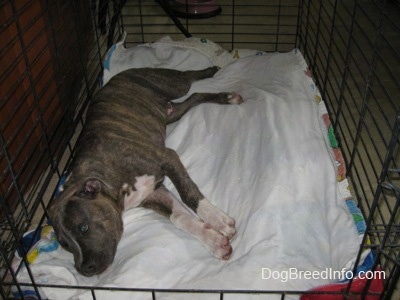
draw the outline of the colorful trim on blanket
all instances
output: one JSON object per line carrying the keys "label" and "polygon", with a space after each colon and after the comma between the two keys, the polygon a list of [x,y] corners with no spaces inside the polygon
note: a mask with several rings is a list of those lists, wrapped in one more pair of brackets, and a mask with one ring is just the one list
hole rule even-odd
{"label": "colorful trim on blanket", "polygon": [[[21,247],[17,249],[17,254],[16,256],[17,262],[22,260],[22,256],[26,254],[26,259],[27,263],[32,264],[36,263],[40,261],[40,259],[46,259],[46,256],[43,256],[43,254],[50,253],[55,251],[60,248],[56,235],[52,226],[50,225],[46,225],[34,230],[30,231],[25,234],[22,239],[21,243]],[[15,287],[12,288],[13,299],[42,299],[35,290],[28,288],[20,290]]]}
{"label": "colorful trim on blanket", "polygon": [[[26,255],[27,262],[31,264],[35,263],[41,254],[48,253],[55,251],[59,248],[59,243],[57,239],[56,235],[51,223],[51,220],[48,220],[48,224],[41,227],[35,230],[29,231],[25,233],[22,239],[21,243],[21,247],[17,248],[17,253],[20,258],[24,255]],[[68,175],[66,172],[61,177],[58,183],[55,193],[54,197],[57,198],[62,190],[66,179],[67,179]]]}
{"label": "colorful trim on blanket", "polygon": [[52,252],[58,249],[59,245],[56,235],[52,226],[50,225],[46,225],[36,230],[30,231],[25,234],[22,240],[22,249],[18,249],[18,253],[20,257],[26,252],[26,258],[28,263],[31,264],[35,263],[41,254],[46,253]]}
{"label": "colorful trim on blanket", "polygon": [[[368,293],[365,299],[380,299],[379,295],[383,292],[384,284],[382,278],[373,278],[370,284],[368,279],[361,276],[372,269],[375,263],[376,258],[374,254],[371,250],[364,250],[362,263],[358,266],[355,274],[350,270],[346,272],[346,278],[338,283],[315,288],[304,294],[299,298],[302,300],[327,300],[325,299],[336,300],[343,299],[343,292],[347,290],[349,281],[352,279],[349,289],[349,293],[361,293],[366,285],[369,284]],[[313,80],[311,70],[307,68],[304,72],[311,80],[310,86],[315,95],[315,100],[319,107],[327,132],[327,137],[332,151],[336,166],[337,180],[339,189],[339,193],[346,205],[353,218],[355,225],[361,241],[366,231],[366,222],[360,210],[357,206],[352,196],[347,178],[347,171],[345,162],[328,113],[324,102],[318,89]],[[381,269],[379,266],[376,271]],[[367,243],[370,243],[368,238]],[[296,48],[294,51],[298,51]]]}

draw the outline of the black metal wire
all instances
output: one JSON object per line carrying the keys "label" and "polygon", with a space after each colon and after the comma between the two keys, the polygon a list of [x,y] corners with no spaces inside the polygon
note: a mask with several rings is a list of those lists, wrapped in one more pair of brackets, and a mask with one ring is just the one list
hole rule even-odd
{"label": "black metal wire", "polygon": [[[14,287],[21,294],[24,286],[33,287],[38,295],[41,287],[86,289],[96,300],[96,293],[105,290],[116,290],[134,292],[149,292],[155,300],[158,294],[167,292],[186,293],[208,293],[219,294],[222,300],[226,294],[274,294],[282,296],[312,294],[304,291],[244,291],[148,289],[45,285],[36,284],[30,272],[30,283],[20,283],[10,263],[17,248],[21,247],[20,240],[39,207],[45,208],[39,224],[45,223],[47,205],[43,195],[51,188],[54,195],[56,187],[49,187],[53,175],[60,178],[73,156],[74,146],[70,139],[84,123],[84,115],[88,102],[98,87],[97,83],[108,46],[107,41],[114,40],[114,32],[105,40],[101,33],[105,26],[115,26],[119,36],[124,29],[131,32],[126,41],[128,45],[152,41],[167,34],[180,38],[193,35],[207,37],[231,50],[245,46],[267,51],[282,51],[296,47],[300,48],[308,63],[325,101],[344,156],[355,195],[361,210],[366,217],[367,231],[362,242],[356,264],[361,260],[362,250],[371,249],[377,255],[373,270],[380,265],[387,273],[383,298],[390,298],[400,277],[400,227],[398,223],[400,196],[398,181],[400,138],[400,106],[399,102],[400,82],[399,73],[387,56],[400,63],[399,39],[400,27],[398,20],[399,5],[391,1],[359,1],[355,0],[315,1],[308,0],[267,2],[263,3],[250,1],[245,3],[237,0],[222,4],[222,12],[218,17],[205,20],[179,20],[168,8],[168,1],[127,1],[120,17],[121,7],[116,7],[115,14],[106,14],[98,31],[97,8],[93,5],[91,19],[94,42],[86,57],[78,56],[80,74],[66,67],[70,58],[63,53],[83,48],[86,41],[79,34],[74,40],[59,36],[60,32],[73,37],[80,31],[78,2],[63,1],[57,9],[61,13],[73,7],[75,14],[73,28],[64,23],[61,29],[54,26],[57,22],[50,8],[55,6],[52,1],[41,1],[43,10],[26,22],[24,28],[18,23],[20,16],[27,12],[33,0],[27,2],[20,8],[14,0],[0,2],[0,8],[10,5],[14,14],[2,23],[0,34],[16,25],[18,34],[12,37],[0,51],[1,58],[20,42],[22,49],[0,74],[0,82],[5,81],[21,63],[28,67],[0,100],[0,111],[13,101],[11,112],[0,124],[0,158],[7,168],[0,173],[0,178],[10,182],[6,190],[1,190],[1,242],[0,249],[2,261],[0,267],[9,272],[0,272],[3,282],[0,293],[4,298],[9,296],[9,288]],[[64,106],[61,117],[55,114],[46,119],[45,115],[52,111],[52,101],[57,101],[57,97],[68,97],[70,77],[78,76],[82,81],[74,100]],[[46,55],[46,48],[42,46],[34,59],[28,58],[28,52],[38,43],[43,35],[47,36],[49,46],[54,50],[51,58],[42,65],[37,77],[33,77],[33,68]],[[49,22],[29,42],[23,41],[23,35],[41,18]],[[37,185],[31,186],[31,181],[42,164],[48,165],[50,171],[40,176]],[[50,68],[54,68],[56,80],[49,79],[38,89],[38,78],[42,78]],[[21,114],[22,122],[7,136],[3,135],[3,130],[10,128],[16,114]],[[32,143],[33,151],[25,155],[23,163],[16,168],[17,156],[22,156],[28,143]],[[215,26],[226,29],[219,34],[205,30],[203,26]],[[27,79],[29,86],[25,92],[16,97],[19,88]],[[34,114],[38,115],[31,128],[25,130],[24,126]],[[337,292],[344,297],[350,297],[351,280],[345,291]],[[65,165],[60,162],[65,149],[70,153]],[[33,104],[29,109],[25,108],[27,97],[33,97]],[[12,145],[22,133],[21,144],[13,149]],[[368,282],[360,297],[370,294]],[[16,207],[9,205],[9,198],[15,196]],[[255,26],[262,27],[264,32],[253,31]],[[161,23],[152,22],[156,18],[164,18]],[[19,267],[27,263],[25,257]],[[30,141],[39,132],[38,139]],[[268,18],[275,18],[276,22],[271,22]],[[388,35],[387,30],[396,33]],[[375,143],[378,138],[382,144]]]}

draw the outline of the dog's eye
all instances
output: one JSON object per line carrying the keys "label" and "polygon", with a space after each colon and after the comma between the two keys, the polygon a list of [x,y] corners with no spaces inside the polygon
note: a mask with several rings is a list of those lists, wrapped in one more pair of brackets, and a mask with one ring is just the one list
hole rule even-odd
{"label": "dog's eye", "polygon": [[87,224],[82,224],[78,226],[79,231],[83,234],[84,234],[88,231],[89,227]]}

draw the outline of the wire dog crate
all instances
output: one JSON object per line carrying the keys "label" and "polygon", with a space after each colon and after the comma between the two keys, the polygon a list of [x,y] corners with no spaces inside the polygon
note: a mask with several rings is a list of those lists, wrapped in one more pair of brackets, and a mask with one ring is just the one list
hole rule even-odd
{"label": "wire dog crate", "polygon": [[[0,274],[2,283],[0,293],[4,299],[12,297],[11,288],[21,292],[22,285],[17,278],[19,267],[11,265],[15,252],[25,248],[21,243],[23,234],[46,223],[48,204],[56,189],[57,184],[72,156],[76,138],[84,123],[84,113],[88,103],[97,89],[103,62],[109,46],[119,38],[124,31],[128,32],[126,43],[127,47],[156,40],[166,35],[176,39],[192,36],[208,38],[227,49],[248,48],[270,52],[300,49],[307,61],[326,104],[345,159],[354,194],[367,222],[367,232],[360,247],[360,256],[363,249],[372,249],[376,255],[375,268],[379,265],[386,273],[385,288],[381,298],[390,299],[395,295],[400,276],[400,32],[400,2],[385,0],[318,1],[308,0],[239,1],[220,0],[221,13],[211,18],[177,18],[170,1],[154,0],[124,1],[86,1],[0,0],[0,17],[2,24],[0,31],[0,146],[0,195],[1,253]],[[171,290],[175,292],[219,293],[222,300],[224,294],[277,294],[282,296],[308,293],[283,291],[201,291]],[[339,293],[345,299],[368,297],[367,289],[360,295],[350,295],[351,280],[346,288]],[[101,288],[80,286],[75,288],[92,290],[93,299]],[[36,289],[40,286],[32,275],[29,285]],[[146,290],[154,296],[166,290]],[[132,288],[123,290],[127,292],[144,291]],[[62,285],[53,288],[68,288]]]}

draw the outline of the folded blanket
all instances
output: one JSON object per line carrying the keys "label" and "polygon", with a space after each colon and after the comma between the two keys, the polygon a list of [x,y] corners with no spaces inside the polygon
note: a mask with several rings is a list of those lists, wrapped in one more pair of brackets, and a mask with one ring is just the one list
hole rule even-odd
{"label": "folded blanket", "polygon": [[[174,227],[170,221],[148,210],[138,208],[124,212],[124,232],[113,265],[101,275],[88,278],[78,274],[74,268],[72,255],[59,247],[50,253],[38,251],[40,258],[30,266],[37,283],[130,288],[262,290],[307,290],[324,285],[341,282],[347,278],[321,276],[307,277],[308,272],[319,274],[330,271],[340,271],[345,275],[352,271],[365,228],[365,222],[350,193],[343,159],[334,136],[325,105],[308,71],[306,62],[299,51],[269,54],[264,52],[237,50],[228,52],[208,40],[194,38],[178,42],[165,39],[126,50],[120,42],[110,49],[105,63],[104,84],[116,73],[131,67],[160,67],[185,69],[201,69],[216,64],[223,68],[212,78],[195,82],[188,93],[234,91],[242,95],[246,102],[239,106],[226,106],[206,104],[194,108],[179,121],[168,126],[166,145],[176,150],[191,176],[209,200],[237,220],[237,237],[232,243],[234,251],[229,261],[215,260],[194,238]],[[91,293],[83,290],[42,288],[45,297],[53,298],[63,294],[63,298],[86,299],[91,298]],[[95,298],[142,299],[151,298],[149,294],[133,294],[111,291],[98,291]],[[369,270],[371,266],[371,251],[365,251],[358,270]],[[156,299],[187,299],[188,295],[161,293]],[[163,184],[178,196],[178,192],[167,178]],[[29,280],[26,270],[21,270],[18,275],[20,281]],[[210,295],[196,294],[190,298],[212,299]],[[223,299],[238,299],[242,296],[228,294]],[[293,278],[286,277],[291,272],[298,275]]]}

